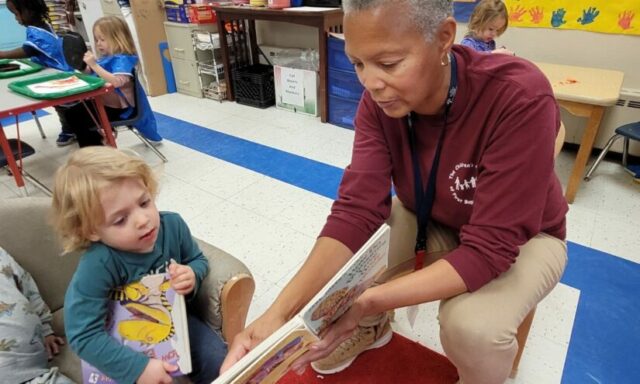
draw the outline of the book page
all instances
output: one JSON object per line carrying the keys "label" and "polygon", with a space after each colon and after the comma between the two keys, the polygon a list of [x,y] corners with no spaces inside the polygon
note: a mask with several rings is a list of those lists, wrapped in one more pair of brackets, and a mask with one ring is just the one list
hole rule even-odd
{"label": "book page", "polygon": [[81,79],[76,76],[71,76],[67,78],[51,80],[33,84],[27,85],[27,88],[36,93],[43,94],[48,94],[68,91],[73,90],[87,86],[88,84],[87,82]]}
{"label": "book page", "polygon": [[[284,373],[289,366],[295,359],[289,359],[290,355],[295,353],[296,358],[301,355],[300,349],[306,350],[308,344],[318,339],[305,329],[304,324],[299,316],[295,316],[289,321],[271,335],[264,340],[228,370],[219,376],[212,384],[223,384],[232,383],[236,384],[247,383],[267,383],[267,381],[261,381],[267,377],[263,376],[265,371],[271,372],[286,360],[286,370],[279,369],[278,372]],[[272,379],[275,375],[267,375]],[[296,341],[299,336],[302,337],[299,341]]]}
{"label": "book page", "polygon": [[302,312],[305,324],[316,336],[348,310],[356,299],[365,290],[372,285],[376,278],[386,269],[388,261],[389,236],[390,228],[387,224],[383,224],[326,286],[312,299]]}

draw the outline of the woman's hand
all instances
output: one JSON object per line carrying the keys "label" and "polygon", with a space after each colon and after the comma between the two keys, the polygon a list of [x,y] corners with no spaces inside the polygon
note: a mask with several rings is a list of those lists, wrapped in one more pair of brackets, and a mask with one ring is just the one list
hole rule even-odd
{"label": "woman's hand", "polygon": [[47,352],[48,358],[50,360],[56,355],[60,352],[59,346],[65,345],[65,341],[64,338],[52,334],[45,337],[45,348]]}
{"label": "woman's hand", "polygon": [[220,369],[221,374],[226,371],[262,341],[269,336],[279,328],[286,323],[285,318],[274,315],[267,311],[241,332],[237,334],[229,347],[227,355]]}
{"label": "woman's hand", "polygon": [[169,264],[169,272],[172,286],[178,294],[185,295],[190,294],[194,290],[196,281],[195,274],[192,269],[188,266],[175,263]]}
{"label": "woman's hand", "polygon": [[83,60],[89,67],[93,68],[96,64],[97,63],[96,59],[94,55],[91,51],[87,51],[84,55]]}
{"label": "woman's hand", "polygon": [[305,353],[293,363],[292,368],[299,375],[303,373],[307,365],[314,361],[324,358],[330,354],[344,341],[352,336],[356,330],[365,312],[364,302],[358,299],[346,313],[342,315],[339,319],[326,330],[322,336],[321,340],[311,345],[309,352]]}
{"label": "woman's hand", "polygon": [[173,380],[170,373],[178,369],[178,367],[167,362],[162,361],[157,359],[150,359],[147,365],[142,373],[138,378],[136,382],[138,384],[171,384]]}

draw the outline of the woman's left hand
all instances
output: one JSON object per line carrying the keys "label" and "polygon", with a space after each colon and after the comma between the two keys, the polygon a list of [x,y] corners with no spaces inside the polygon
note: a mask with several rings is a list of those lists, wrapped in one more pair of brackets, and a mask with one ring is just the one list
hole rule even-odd
{"label": "woman's left hand", "polygon": [[364,315],[364,306],[361,301],[356,300],[350,309],[337,320],[334,324],[330,325],[321,337],[321,340],[311,345],[309,351],[303,355],[293,363],[292,368],[299,375],[303,373],[307,365],[314,361],[324,358],[330,354],[344,341],[352,336],[357,329],[360,321]]}
{"label": "woman's left hand", "polygon": [[66,344],[63,338],[52,334],[45,337],[45,346],[47,353],[49,361],[56,355],[60,352],[59,346]]}

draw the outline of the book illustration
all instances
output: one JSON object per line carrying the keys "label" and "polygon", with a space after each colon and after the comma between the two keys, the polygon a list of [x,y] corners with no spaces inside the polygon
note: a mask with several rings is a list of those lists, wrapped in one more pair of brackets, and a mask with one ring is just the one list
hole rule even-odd
{"label": "book illustration", "polygon": [[56,79],[33,84],[27,85],[27,88],[36,93],[43,94],[55,93],[73,90],[81,88],[89,85],[87,82],[74,75],[69,77],[61,79]]}
{"label": "book illustration", "polygon": [[269,384],[276,383],[290,368],[293,362],[309,350],[310,344],[318,340],[321,333],[349,309],[362,292],[372,285],[377,277],[386,269],[388,252],[390,227],[384,223],[359,250],[314,297],[304,309],[262,342],[216,380],[213,384]]}
{"label": "book illustration", "polygon": [[[106,331],[121,344],[146,355],[151,358],[162,360],[178,366],[180,370],[174,376],[190,373],[191,367],[186,316],[186,307],[184,303],[184,297],[175,293],[171,287],[168,274],[157,274],[144,277],[139,281],[112,290],[110,296],[109,309],[106,321]],[[86,362],[82,361],[83,378],[85,383],[92,384],[101,384],[114,383],[114,381]]]}

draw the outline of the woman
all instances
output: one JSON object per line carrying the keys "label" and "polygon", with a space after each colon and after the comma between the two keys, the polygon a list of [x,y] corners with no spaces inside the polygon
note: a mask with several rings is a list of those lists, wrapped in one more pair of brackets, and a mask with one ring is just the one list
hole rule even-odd
{"label": "woman", "polygon": [[[439,315],[442,345],[464,383],[503,383],[508,376],[517,350],[516,329],[528,313],[558,282],[566,264],[565,217],[568,208],[554,170],[554,140],[560,124],[559,111],[550,86],[542,73],[530,63],[516,57],[484,55],[462,46],[453,46],[456,30],[450,0],[344,0],[346,51],[365,89],[355,120],[355,139],[351,165],[346,168],[332,212],[306,262],[268,310],[233,341],[223,371],[300,310],[385,220],[392,226],[389,275],[408,265],[416,271],[366,290],[347,313],[336,322],[310,352],[297,361],[293,368],[300,372],[310,361],[319,372],[334,372],[345,368],[363,350],[383,345],[389,333],[387,310],[441,299]],[[398,197],[390,197],[391,181]]]}

